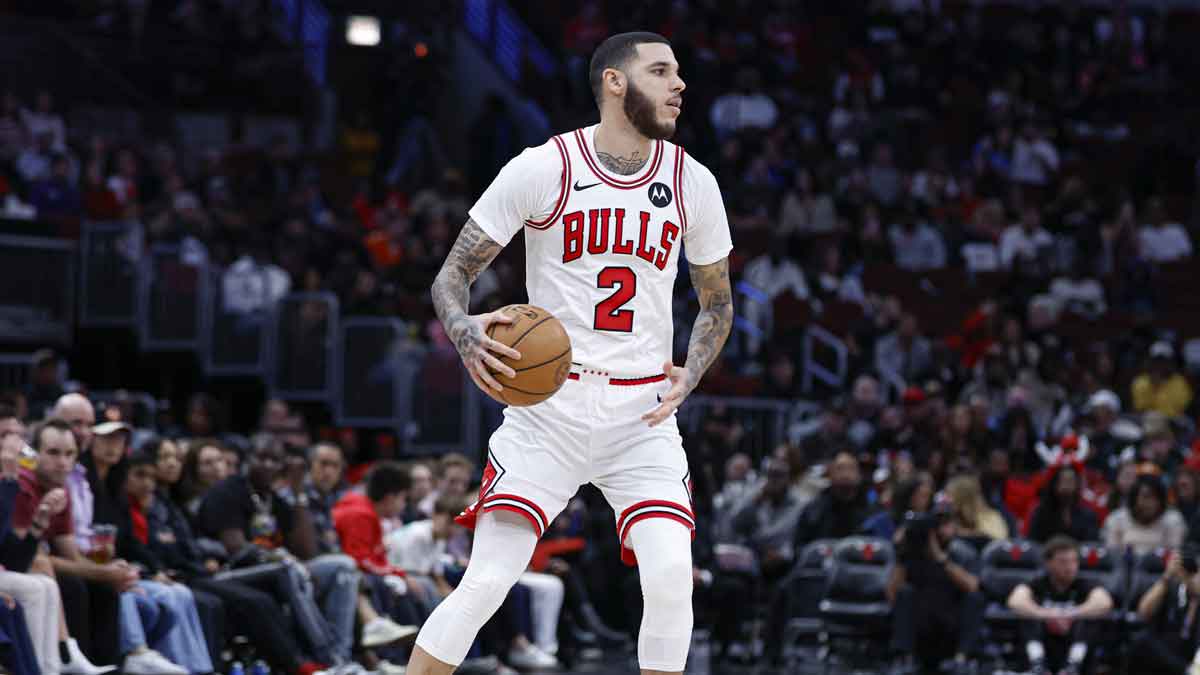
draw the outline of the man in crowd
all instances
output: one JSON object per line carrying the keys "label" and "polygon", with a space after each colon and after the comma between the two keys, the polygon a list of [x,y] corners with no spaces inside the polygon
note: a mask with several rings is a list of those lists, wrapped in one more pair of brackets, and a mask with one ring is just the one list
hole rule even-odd
{"label": "man in crowd", "polygon": [[1137,636],[1131,650],[1131,663],[1138,663],[1139,671],[1145,675],[1194,675],[1200,672],[1200,623],[1196,614],[1200,609],[1200,576],[1195,565],[1195,552],[1189,551],[1185,556],[1173,551],[1162,576],[1149,588],[1138,602],[1137,615],[1149,627]]}
{"label": "man in crowd", "polygon": [[475,470],[475,464],[461,454],[452,452],[443,456],[438,465],[438,483],[436,488],[422,499],[418,506],[419,510],[427,517],[431,517],[434,511],[434,505],[440,498],[445,497],[460,499],[465,497]]}
{"label": "man in crowd", "polygon": [[935,662],[953,656],[953,663],[948,664],[954,673],[970,673],[968,659],[977,652],[982,636],[985,600],[979,590],[979,579],[975,571],[953,559],[948,552],[956,534],[956,526],[947,509],[938,506],[933,512],[912,517],[898,530],[896,537],[898,558],[889,578],[886,591],[893,608],[892,649],[898,656],[894,674],[915,673],[916,660]]}
{"label": "man in crowd", "polygon": [[1045,571],[1028,584],[1022,583],[1014,588],[1007,601],[1008,608],[1024,619],[1021,630],[1032,674],[1039,675],[1055,672],[1080,675],[1088,652],[1088,620],[1100,618],[1114,607],[1112,596],[1103,588],[1079,577],[1079,556],[1076,542],[1066,536],[1054,536],[1042,548]]}

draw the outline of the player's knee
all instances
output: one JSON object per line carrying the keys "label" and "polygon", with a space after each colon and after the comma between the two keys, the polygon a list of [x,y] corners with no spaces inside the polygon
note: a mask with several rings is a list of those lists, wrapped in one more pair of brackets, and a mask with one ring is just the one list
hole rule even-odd
{"label": "player's knee", "polygon": [[519,578],[523,570],[517,569],[507,569],[505,565],[499,564],[497,560],[488,560],[477,556],[472,558],[467,570],[462,579],[457,590],[479,598],[483,605],[499,607],[510,590]]}
{"label": "player's knee", "polygon": [[645,605],[648,611],[664,608],[690,607],[693,588],[692,569],[690,556],[685,550],[682,555],[666,553],[660,556],[646,557],[639,556],[638,562]]}

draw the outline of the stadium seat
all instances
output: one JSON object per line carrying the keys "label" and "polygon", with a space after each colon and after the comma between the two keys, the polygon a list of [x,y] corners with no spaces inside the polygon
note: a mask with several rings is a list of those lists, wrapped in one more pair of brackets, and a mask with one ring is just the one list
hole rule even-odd
{"label": "stadium seat", "polygon": [[834,549],[838,540],[823,539],[809,543],[802,549],[796,565],[790,575],[793,580],[791,586],[783,591],[793,594],[792,615],[788,620],[784,635],[784,645],[793,645],[805,638],[815,637],[822,632],[824,624],[822,620],[820,606],[827,587]]}
{"label": "stadium seat", "polygon": [[820,612],[831,653],[838,653],[842,644],[850,643],[855,654],[871,655],[881,647],[886,648],[891,631],[891,609],[885,594],[887,580],[895,561],[895,552],[891,542],[883,539],[856,536],[844,539],[833,548],[832,565],[825,597],[819,604]]}
{"label": "stadium seat", "polygon": [[1036,542],[1025,540],[997,540],[986,546],[981,555],[980,585],[988,603],[985,613],[985,626],[987,631],[989,647],[998,650],[994,655],[1001,659],[1013,650],[1013,646],[1018,642],[1018,618],[1007,606],[1007,598],[1015,587],[1022,583],[1030,583],[1041,570],[1041,548]]}
{"label": "stadium seat", "polygon": [[1110,549],[1100,543],[1090,542],[1079,545],[1079,578],[1092,582],[1106,589],[1113,598],[1114,608],[1099,626],[1095,641],[1097,657],[1106,662],[1115,663],[1122,656],[1125,631],[1123,603],[1128,583],[1127,567],[1119,551]]}
{"label": "stadium seat", "polygon": [[1136,611],[1138,603],[1146,592],[1161,576],[1165,570],[1170,551],[1164,548],[1159,548],[1153,551],[1137,555],[1133,559],[1129,577],[1128,590],[1124,604],[1126,623],[1130,629],[1137,629],[1143,626],[1138,616]]}

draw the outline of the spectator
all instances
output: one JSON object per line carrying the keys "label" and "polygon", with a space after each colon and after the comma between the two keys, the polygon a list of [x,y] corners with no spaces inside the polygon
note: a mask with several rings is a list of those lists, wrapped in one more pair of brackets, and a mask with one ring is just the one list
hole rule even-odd
{"label": "spectator", "polygon": [[952,558],[950,552],[956,529],[955,522],[948,511],[938,508],[931,514],[913,514],[906,519],[896,533],[898,556],[889,576],[886,592],[892,608],[893,627],[891,645],[893,652],[899,655],[899,668],[892,673],[914,672],[914,660],[937,663],[952,657],[954,661],[940,671],[966,675],[975,670],[967,660],[979,653],[986,600],[980,592],[977,571]]}
{"label": "spectator", "polygon": [[713,497],[713,509],[723,521],[724,517],[732,518],[734,509],[740,505],[746,497],[753,493],[759,483],[759,478],[752,465],[750,457],[744,453],[733,453],[725,462],[722,486],[720,492]]}
{"label": "spectator", "polygon": [[1173,501],[1174,506],[1189,525],[1189,530],[1196,514],[1200,512],[1200,478],[1197,474],[1194,462],[1179,467],[1175,474],[1174,484],[1172,489]]}
{"label": "spectator", "polygon": [[778,233],[789,236],[806,236],[826,234],[833,232],[837,224],[837,214],[834,200],[830,194],[818,191],[812,174],[807,168],[798,168],[794,175],[792,186],[784,195],[780,209],[780,223]]}
{"label": "spectator", "polygon": [[1005,229],[1000,241],[1000,261],[1003,267],[1011,269],[1019,265],[1023,272],[1034,271],[1033,276],[1037,276],[1038,264],[1048,256],[1048,249],[1053,246],[1053,238],[1041,225],[1041,210],[1036,205],[1026,205],[1021,214],[1021,221]]}
{"label": "spectator", "polygon": [[1012,158],[1010,176],[1013,181],[1038,188],[1045,188],[1056,175],[1060,164],[1058,151],[1046,137],[1043,129],[1031,121],[1024,125],[1020,134],[1013,143]]}
{"label": "spectator", "polygon": [[333,443],[321,442],[312,446],[308,453],[308,472],[304,475],[298,495],[288,486],[283,487],[279,492],[286,502],[293,503],[303,495],[309,509],[313,525],[318,535],[317,548],[321,554],[340,552],[339,537],[332,520],[332,511],[348,488],[344,481],[345,459],[342,449]]}
{"label": "spectator", "polygon": [[860,280],[857,274],[843,272],[842,266],[842,255],[838,245],[830,244],[822,248],[819,257],[820,265],[814,277],[813,295],[820,300],[834,300],[855,303],[866,308],[867,300]]}
{"label": "spectator", "polygon": [[51,174],[51,162],[54,154],[52,133],[45,132],[33,136],[34,142],[26,147],[17,157],[15,167],[20,179],[27,185],[31,185],[37,182],[49,179]]}
{"label": "spectator", "polygon": [[1169,417],[1175,417],[1183,414],[1191,403],[1193,396],[1192,389],[1185,376],[1177,372],[1174,362],[1175,358],[1175,350],[1168,341],[1157,341],[1151,347],[1149,354],[1149,363],[1145,371],[1134,378],[1131,387],[1134,409],[1140,412],[1157,411]]}
{"label": "spectator", "polygon": [[1138,664],[1138,671],[1147,675],[1177,675],[1193,673],[1200,664],[1200,623],[1195,620],[1197,610],[1200,606],[1200,578],[1194,566],[1194,557],[1190,559],[1189,567],[1184,565],[1185,556],[1174,552],[1170,557],[1162,576],[1141,596],[1136,608],[1138,618],[1149,627],[1135,636],[1131,651],[1130,662]]}
{"label": "spectator", "polygon": [[890,508],[876,513],[865,520],[861,529],[864,534],[882,539],[893,540],[897,531],[903,524],[908,514],[925,514],[933,508],[934,484],[932,477],[927,473],[921,473],[914,476],[905,478],[896,482],[896,486],[892,492]]}
{"label": "spectator", "polygon": [[45,179],[34,182],[30,188],[29,202],[38,209],[39,218],[60,222],[78,218],[82,213],[82,201],[81,194],[70,178],[70,162],[66,156],[60,154],[52,156],[50,173]]}
{"label": "spectator", "polygon": [[830,401],[823,407],[819,426],[814,432],[803,438],[801,445],[806,463],[820,463],[832,458],[832,454],[839,448],[847,447],[850,440],[848,433],[848,420],[844,396]]}
{"label": "spectator", "polygon": [[914,214],[909,214],[904,217],[899,224],[893,224],[888,230],[888,236],[896,266],[906,270],[916,272],[944,268],[946,264],[946,247],[941,235],[934,228]]}
{"label": "spectator", "polygon": [[61,115],[54,110],[54,104],[52,94],[46,90],[42,90],[36,93],[36,104],[35,109],[21,109],[22,122],[32,137],[47,135],[50,141],[50,148],[58,153],[66,150],[66,127]]}
{"label": "spectator", "polygon": [[198,515],[205,496],[209,490],[231,474],[227,470],[221,444],[214,439],[197,439],[189,443],[190,451],[184,455],[181,478],[175,485],[173,492],[176,503],[185,509],[191,519],[195,519]]}
{"label": "spectator", "polygon": [[1141,254],[1147,260],[1158,263],[1170,263],[1191,258],[1193,249],[1191,240],[1187,232],[1180,223],[1170,220],[1161,197],[1155,197],[1150,200],[1146,207],[1146,223],[1141,228],[1139,236]]}
{"label": "spectator", "polygon": [[719,138],[723,138],[745,129],[768,129],[775,125],[779,113],[775,102],[762,89],[761,74],[752,68],[743,68],[737,73],[735,89],[716,98],[713,102],[710,111],[710,121]]}
{"label": "spectator", "polygon": [[[803,300],[809,298],[809,289],[802,270],[795,260],[787,255],[787,242],[776,235],[769,251],[749,261],[744,270],[743,281],[762,294],[743,306],[742,312],[746,320],[766,334],[770,334],[769,318],[773,315],[773,301],[785,292],[790,292],[795,298]],[[762,337],[749,337],[747,341],[747,356],[757,356]]]}
{"label": "spectator", "polygon": [[895,165],[892,152],[891,146],[885,143],[880,143],[874,150],[872,160],[866,170],[867,186],[872,199],[886,208],[894,207],[900,198],[903,186],[902,175]]}
{"label": "spectator", "polygon": [[[288,673],[307,675],[320,667],[303,661],[301,648],[295,642],[281,606],[271,595],[233,578],[220,578],[216,576],[221,569],[221,552],[208,551],[195,536],[184,511],[168,497],[168,492],[180,479],[182,466],[179,447],[170,439],[151,439],[140,452],[155,459],[156,492],[141,509],[146,525],[144,543],[170,577],[221,598],[232,627],[248,636],[268,663]],[[139,494],[141,503],[145,504],[148,498]]]}
{"label": "spectator", "polygon": [[461,499],[466,497],[468,488],[475,470],[474,464],[462,454],[456,453],[448,453],[439,460],[438,469],[438,480],[437,487],[424,498],[419,505],[420,511],[428,516],[433,512],[433,504],[442,497]]}
{"label": "spectator", "polygon": [[[71,634],[79,637],[83,644],[67,637],[63,672],[102,673],[85,655],[88,651],[101,663],[114,664],[120,655],[118,644],[118,594],[133,588],[139,577],[137,570],[121,560],[100,564],[85,558],[76,543],[71,505],[72,494],[65,489],[68,476],[75,465],[78,452],[71,425],[59,418],[49,418],[33,431],[33,448],[39,452],[34,470],[21,470],[20,489],[14,508],[12,523],[15,530],[33,532],[48,546],[52,574],[58,583],[68,626]],[[47,526],[41,528],[39,506],[50,493],[52,501],[60,500],[66,504],[56,515],[49,518]]]}
{"label": "spectator", "polygon": [[[349,662],[354,639],[353,627],[357,606],[359,576],[351,559],[348,571],[338,556],[322,556],[307,566],[307,573],[298,569],[297,557],[303,560],[312,558],[317,548],[317,538],[306,501],[302,498],[289,505],[275,493],[274,486],[282,474],[284,454],[279,444],[268,440],[258,445],[251,457],[246,474],[227,477],[205,494],[197,519],[203,532],[221,541],[233,568],[282,559],[289,566],[289,577],[298,581],[289,586],[287,601],[292,607],[309,648],[319,662],[336,665]],[[304,586],[310,574],[315,588]],[[315,598],[324,598],[319,609]]]}
{"label": "spectator", "polygon": [[1029,583],[1018,584],[1007,598],[1007,607],[1022,617],[1021,632],[1031,671],[1035,673],[1064,672],[1073,675],[1082,673],[1090,639],[1087,621],[1104,617],[1114,606],[1113,599],[1105,589],[1078,576],[1079,558],[1076,542],[1060,535],[1051,539],[1043,548],[1045,571]]}
{"label": "spectator", "polygon": [[1103,524],[1103,539],[1106,545],[1117,550],[1133,549],[1136,553],[1145,553],[1160,548],[1176,549],[1182,545],[1187,532],[1187,525],[1178,511],[1170,507],[1167,497],[1167,488],[1162,478],[1150,475],[1137,476],[1130,497],[1130,504],[1110,514]]}
{"label": "spectator", "polygon": [[932,346],[929,339],[920,334],[915,314],[905,312],[901,318],[895,331],[881,338],[875,345],[875,368],[880,372],[898,377],[905,382],[914,382],[929,372],[933,364],[932,357]]}
{"label": "spectator", "polygon": [[734,511],[731,523],[731,531],[737,542],[750,548],[755,554],[761,575],[771,585],[790,569],[794,558],[794,538],[796,534],[796,526],[804,505],[791,493],[790,486],[791,473],[786,459],[772,457],[768,462],[765,472],[766,481]]}
{"label": "spectator", "polygon": [[433,491],[433,474],[429,466],[422,462],[415,462],[410,465],[410,485],[405,506],[400,519],[405,524],[425,519],[426,515],[420,510],[418,504],[423,503]]}
{"label": "spectator", "polygon": [[951,503],[953,517],[956,523],[958,535],[962,537],[989,540],[1006,539],[1009,534],[1007,525],[1002,515],[990,506],[983,496],[979,479],[970,475],[960,475],[947,482],[945,492]]}
{"label": "spectator", "polygon": [[807,505],[802,512],[796,529],[795,544],[798,548],[818,539],[841,538],[856,534],[872,511],[862,481],[858,459],[852,452],[842,450],[837,452],[827,467],[830,484],[815,500]]}
{"label": "spectator", "polygon": [[1099,540],[1099,527],[1096,515],[1092,510],[1084,506],[1081,499],[1083,476],[1071,465],[1065,465],[1050,470],[1038,504],[1030,520],[1029,538],[1043,544],[1055,536],[1066,536],[1077,541],[1090,542]]}

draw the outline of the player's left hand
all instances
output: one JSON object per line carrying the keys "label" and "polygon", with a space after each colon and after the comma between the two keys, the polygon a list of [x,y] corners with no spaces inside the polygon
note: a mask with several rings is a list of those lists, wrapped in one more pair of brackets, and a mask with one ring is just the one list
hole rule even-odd
{"label": "player's left hand", "polygon": [[655,426],[666,420],[682,403],[693,387],[691,372],[685,367],[675,366],[670,360],[664,363],[664,371],[672,385],[668,392],[662,397],[658,406],[653,410],[641,417],[651,427]]}

